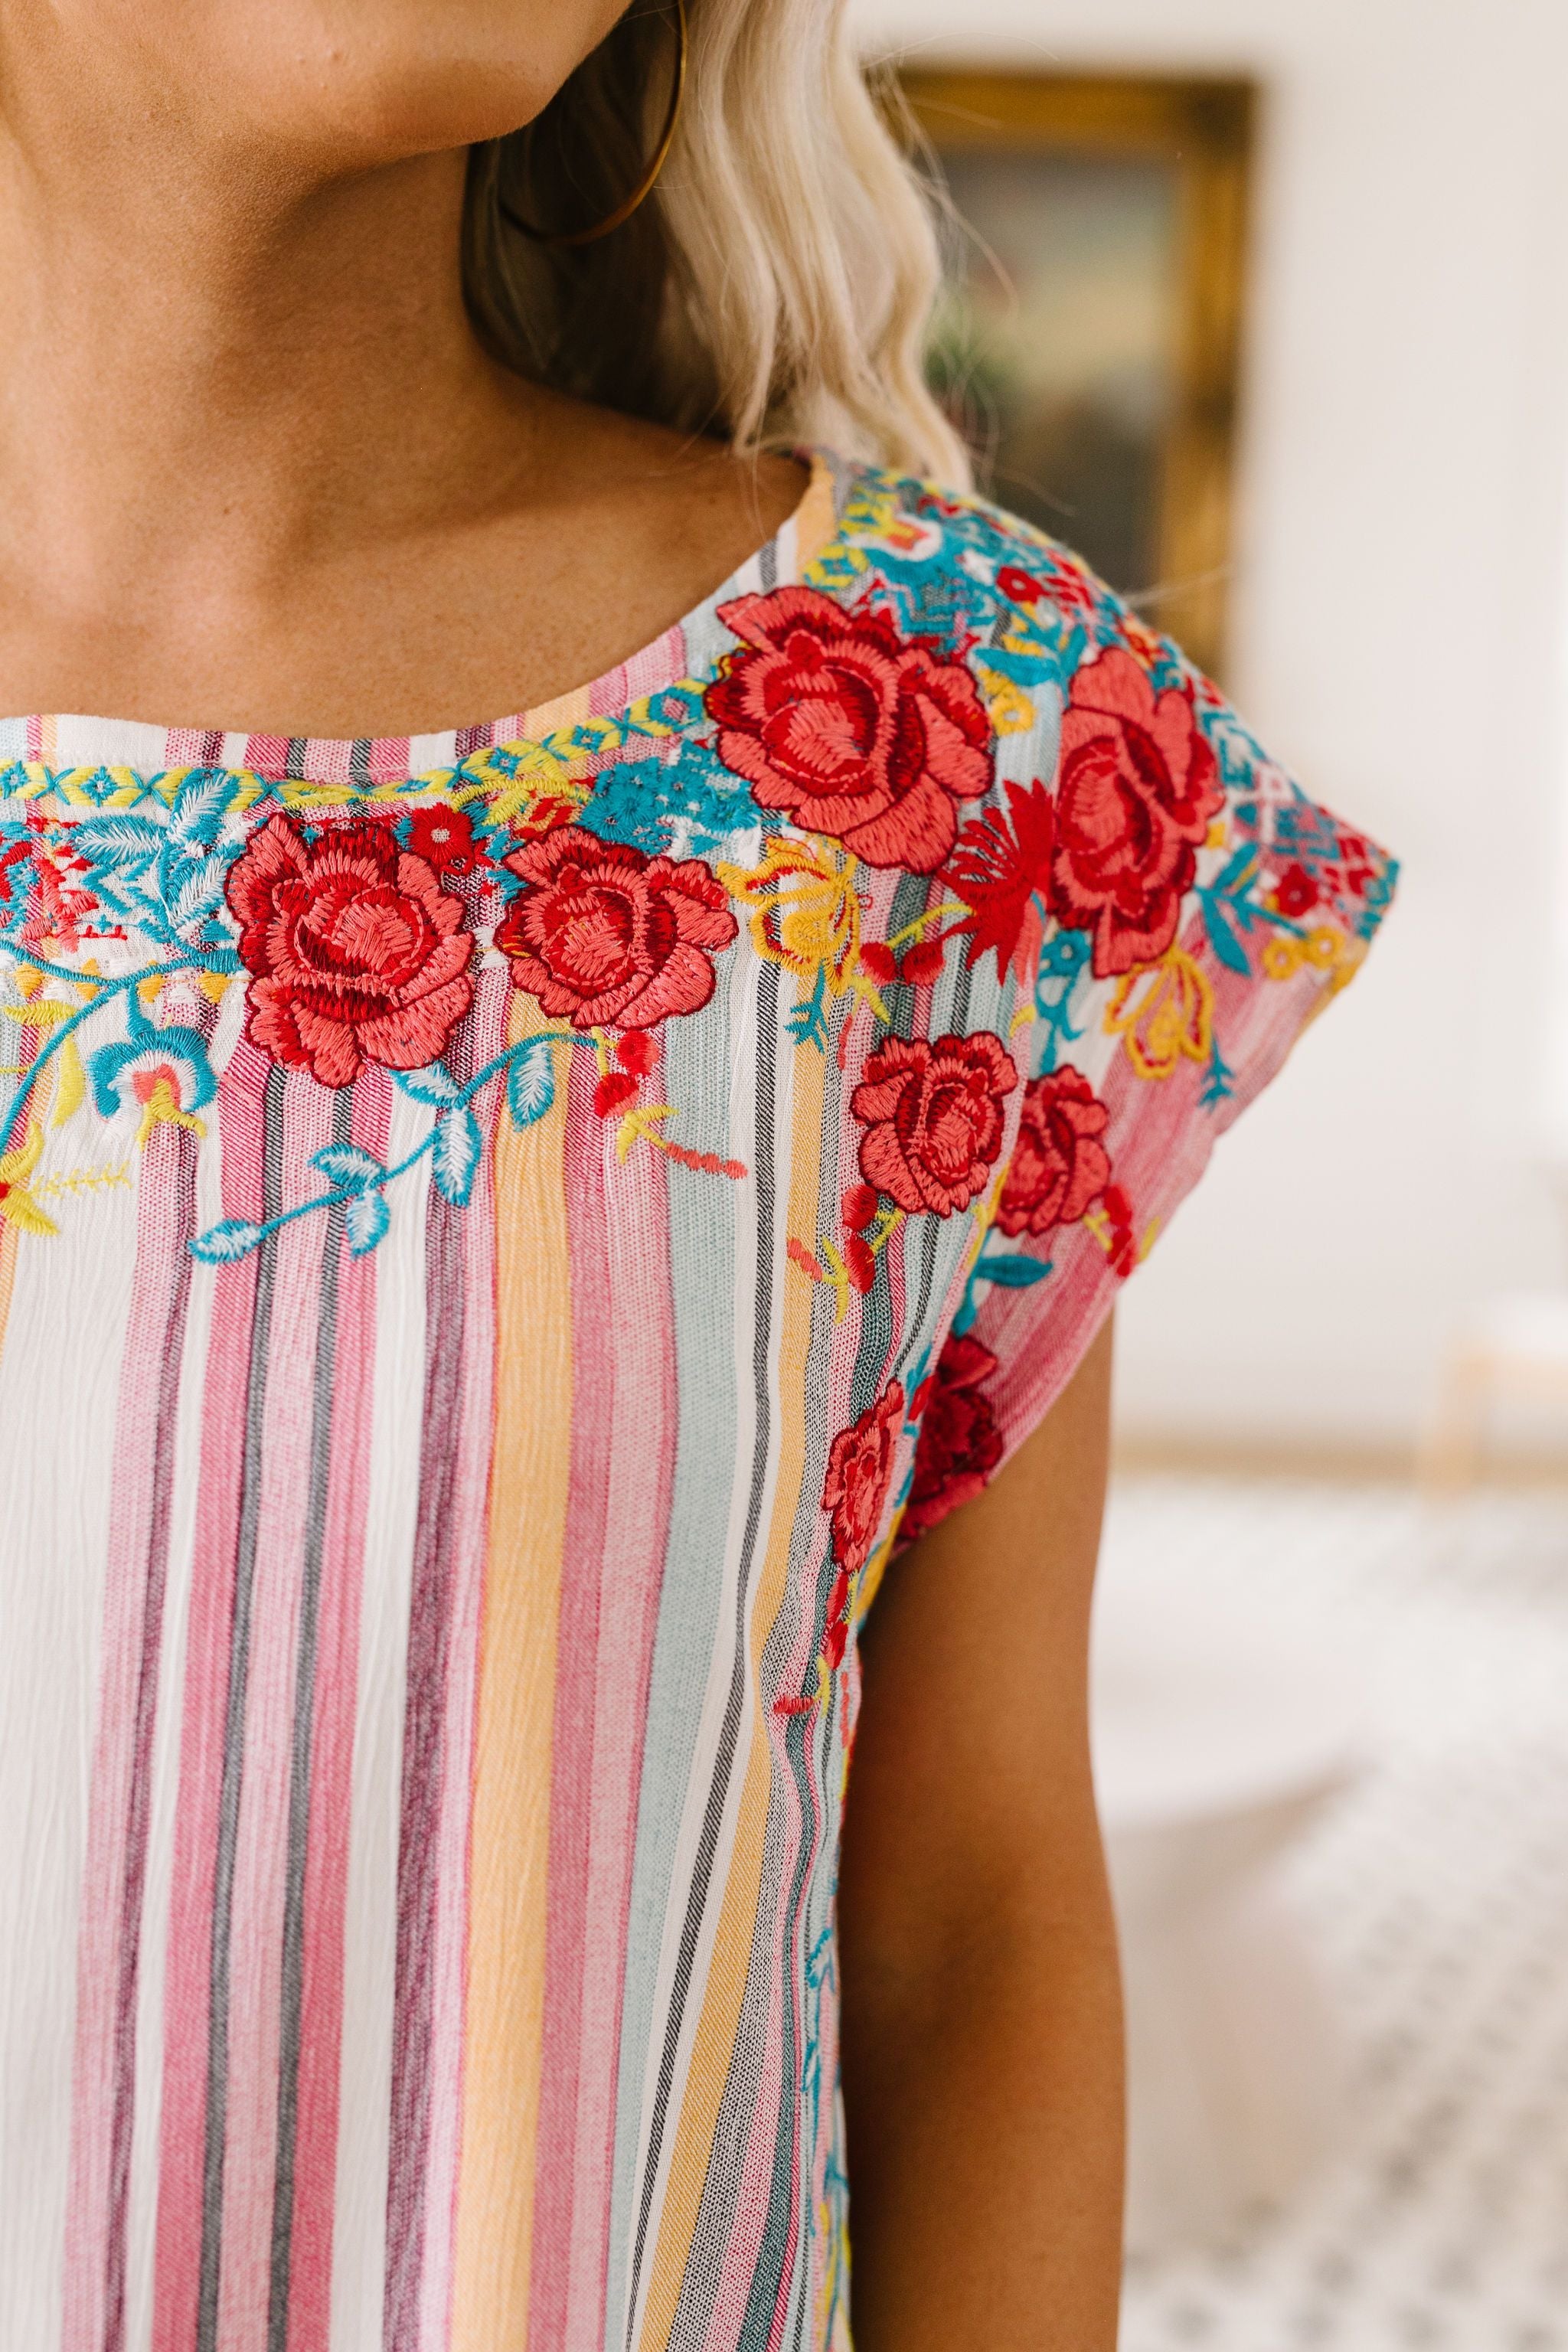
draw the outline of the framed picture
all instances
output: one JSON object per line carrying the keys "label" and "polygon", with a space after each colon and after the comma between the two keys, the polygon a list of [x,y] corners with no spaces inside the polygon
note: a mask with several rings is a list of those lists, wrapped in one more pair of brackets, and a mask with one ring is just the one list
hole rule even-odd
{"label": "framed picture", "polygon": [[1001,502],[1068,543],[1211,673],[1223,671],[1254,94],[1247,82],[911,71],[901,83],[959,216],[952,277],[932,357],[940,388],[982,451],[982,485]]}

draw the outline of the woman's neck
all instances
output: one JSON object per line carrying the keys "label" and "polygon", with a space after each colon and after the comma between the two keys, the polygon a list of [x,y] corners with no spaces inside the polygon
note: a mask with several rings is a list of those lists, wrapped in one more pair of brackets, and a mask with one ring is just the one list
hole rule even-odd
{"label": "woman's neck", "polygon": [[218,555],[257,577],[304,558],[324,528],[339,542],[395,536],[435,505],[489,482],[501,452],[524,466],[538,402],[483,354],[463,312],[458,260],[463,157],[438,153],[327,185],[291,185],[239,160],[153,137],[124,144],[78,179],[12,144],[0,149],[0,312],[6,323],[0,385],[0,547],[26,545],[60,595],[94,597],[102,581],[154,564],[164,577],[201,571]]}
{"label": "woman's neck", "polygon": [[170,116],[156,89],[47,89],[30,62],[11,86],[0,57],[0,710],[90,709],[173,723],[321,735],[399,734],[492,716],[553,698],[626,657],[713,588],[799,499],[799,469],[784,460],[741,466],[716,446],[564,401],[510,375],[482,351],[465,313],[458,268],[466,154],[460,147],[328,174],[270,142]]}

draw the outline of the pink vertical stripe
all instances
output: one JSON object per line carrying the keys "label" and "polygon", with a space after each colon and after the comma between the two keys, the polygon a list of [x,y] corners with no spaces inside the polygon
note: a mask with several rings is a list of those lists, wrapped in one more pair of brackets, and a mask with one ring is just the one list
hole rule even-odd
{"label": "pink vertical stripe", "polygon": [[[267,1378],[261,1431],[262,1469],[231,1923],[222,2250],[217,2341],[225,2352],[266,2352],[279,2111],[282,1930],[289,1826],[289,1790],[302,1565],[314,1401],[313,1381],[327,1216],[316,1213],[287,1225],[277,1237]],[[332,1138],[333,1096],[304,1072],[289,1073],[284,1092],[280,1198],[287,1208],[322,1189],[310,1158]]]}
{"label": "pink vertical stripe", "polygon": [[312,739],[305,742],[303,765],[308,775],[322,781],[347,782],[352,779],[353,741],[344,739]]}
{"label": "pink vertical stripe", "polygon": [[[255,1256],[218,1268],[207,1366],[190,1605],[163,2019],[164,2051],[153,2352],[190,2352],[195,2336],[202,2231],[212,1920],[251,1337],[256,1301],[257,1261]],[[259,1219],[265,1152],[264,1097],[270,1062],[242,1040],[220,1084],[216,1108],[223,1139],[222,1184],[224,1214]]]}
{"label": "pink vertical stripe", "polygon": [[289,738],[267,734],[250,734],[243,739],[242,765],[262,775],[279,777],[286,775],[289,762]]}
{"label": "pink vertical stripe", "polygon": [[410,761],[410,738],[402,737],[372,739],[366,748],[367,771],[372,779],[378,782],[400,780],[408,776]]}
{"label": "pink vertical stripe", "polygon": [[[437,2352],[447,2337],[458,2180],[473,1740],[492,1432],[493,1352],[495,1342],[493,1212],[489,1155],[482,1151],[468,1206],[454,1209],[433,1189],[426,1205],[426,1338],[424,1408],[404,1732],[384,2323],[386,2352]],[[506,973],[482,972],[467,1035],[468,1066],[479,1066],[500,1051],[510,991]],[[492,1082],[474,1107],[482,1129],[500,1114],[501,1088]]]}

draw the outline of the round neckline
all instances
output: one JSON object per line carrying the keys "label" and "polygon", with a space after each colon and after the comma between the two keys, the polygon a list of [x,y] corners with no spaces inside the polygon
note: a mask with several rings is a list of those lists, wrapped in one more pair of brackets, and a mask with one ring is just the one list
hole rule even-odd
{"label": "round neckline", "polygon": [[[804,446],[791,453],[809,469],[800,499],[772,533],[696,604],[667,625],[653,639],[588,681],[537,705],[476,725],[376,738],[287,736],[258,730],[174,725],[84,713],[28,714],[0,719],[0,767],[17,764],[59,775],[111,768],[146,776],[190,767],[224,771],[280,784],[327,785],[381,793],[434,779],[486,753],[501,753],[610,723],[678,688],[688,676],[682,657],[688,640],[758,573],[769,589],[798,584],[804,572],[831,552],[846,529],[841,462],[821,446]],[[649,731],[667,740],[692,722],[674,712]]]}

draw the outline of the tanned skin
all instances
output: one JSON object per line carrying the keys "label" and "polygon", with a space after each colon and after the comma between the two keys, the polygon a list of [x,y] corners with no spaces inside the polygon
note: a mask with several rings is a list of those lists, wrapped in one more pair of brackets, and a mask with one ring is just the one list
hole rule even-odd
{"label": "tanned skin", "polygon": [[1106,1475],[1111,1339],[1107,1328],[1047,1417],[984,1494],[933,1529],[889,1570],[864,1633],[865,1695],[849,1779],[840,1904],[855,2341],[858,2352],[1110,2352],[1116,2344],[1122,2168],[1121,2021],[1115,1938],[1090,1778],[1086,1701],[1089,1618]]}
{"label": "tanned skin", "polygon": [[713,590],[799,503],[805,473],[788,459],[741,465],[721,447],[553,397],[519,381],[480,348],[462,305],[458,247],[468,142],[528,121],[616,19],[612,0],[91,0],[0,1],[0,702],[7,712],[81,710],[170,725],[333,736],[431,731],[485,721],[567,693],[642,647]]}
{"label": "tanned skin", "polygon": [[[614,23],[616,0],[0,0],[0,709],[100,713],[165,725],[291,735],[395,736],[483,722],[566,693],[651,641],[769,537],[803,494],[803,471],[563,401],[510,376],[475,341],[460,297],[458,244],[467,145],[530,121]],[[931,1537],[891,1578],[872,1626],[844,1892],[845,1970],[856,2219],[855,2315],[860,2352],[1099,2352],[1111,2344],[1116,2268],[1119,2084],[1114,1963],[1083,1753],[1083,1630],[1103,1466],[1103,1349],[993,1492]]]}

